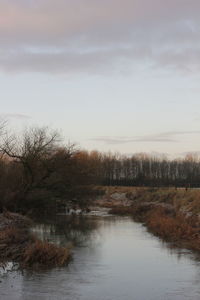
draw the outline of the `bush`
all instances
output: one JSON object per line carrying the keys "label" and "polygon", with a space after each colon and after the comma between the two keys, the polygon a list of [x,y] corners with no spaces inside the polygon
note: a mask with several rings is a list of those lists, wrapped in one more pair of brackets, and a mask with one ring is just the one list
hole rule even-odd
{"label": "bush", "polygon": [[62,266],[67,264],[70,258],[70,253],[69,249],[63,247],[59,247],[55,245],[48,242],[43,242],[39,240],[37,240],[33,243],[29,244],[26,248],[24,252],[23,259],[23,264],[30,267],[34,265],[45,266]]}
{"label": "bush", "polygon": [[30,227],[30,220],[25,217],[7,212],[5,214],[0,215],[0,263],[3,264],[9,261],[17,262],[20,266],[24,268],[35,267],[49,267],[62,266],[67,264],[71,256],[69,248],[60,247],[56,245],[38,239],[29,232],[28,223]]}

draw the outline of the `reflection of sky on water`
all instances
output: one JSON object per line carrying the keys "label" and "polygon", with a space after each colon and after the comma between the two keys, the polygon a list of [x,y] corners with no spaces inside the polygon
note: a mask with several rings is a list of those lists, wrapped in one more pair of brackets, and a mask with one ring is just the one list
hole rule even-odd
{"label": "reflection of sky on water", "polygon": [[192,259],[192,255],[183,250],[171,249],[147,232],[141,224],[135,223],[130,218],[112,217],[99,218],[91,217],[79,217],[72,220],[63,217],[58,219],[56,224],[49,224],[36,226],[38,232],[43,230],[49,240],[56,237],[57,241],[62,244],[70,241],[74,241],[78,244],[73,248],[73,260],[67,268],[56,269],[49,271],[35,273],[19,272],[15,272],[4,274],[0,287],[1,294],[5,300],[49,299],[86,300],[157,300],[165,299],[176,300],[192,299],[196,300],[200,298],[200,261]]}

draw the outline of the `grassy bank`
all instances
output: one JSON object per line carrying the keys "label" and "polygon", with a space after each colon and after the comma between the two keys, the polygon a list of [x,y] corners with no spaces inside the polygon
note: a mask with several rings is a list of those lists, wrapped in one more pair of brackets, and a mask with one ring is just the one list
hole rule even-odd
{"label": "grassy bank", "polygon": [[[121,201],[121,204],[127,202],[127,206],[136,205],[134,204],[144,203],[163,204],[171,206],[177,211],[187,215],[200,215],[200,189],[189,189],[187,190],[183,188],[179,189],[171,188],[158,188],[124,187],[115,187],[98,187],[101,192],[104,196],[101,197],[100,203],[104,206],[112,206],[110,207],[120,206],[118,205]],[[116,195],[118,195],[118,199],[116,199]]]}
{"label": "grassy bank", "polygon": [[[108,189],[109,193],[104,195],[105,207],[110,205],[112,214],[125,215],[131,215],[136,220],[144,223],[150,231],[164,240],[173,243],[173,245],[197,251],[200,252],[200,190],[192,190],[165,188],[135,188],[113,187]],[[119,200],[115,201],[116,195],[120,198],[120,194],[123,195],[121,205],[119,205]],[[130,202],[125,202],[125,195],[128,201]],[[124,206],[123,202],[129,204]]]}
{"label": "grassy bank", "polygon": [[32,222],[27,218],[17,214],[7,212],[0,215],[0,260],[1,266],[11,261],[19,264],[20,268],[35,268],[50,267],[61,266],[65,265],[69,262],[70,256],[70,251],[68,248],[60,247],[45,241],[44,242],[40,240],[32,234],[30,233],[29,228]]}

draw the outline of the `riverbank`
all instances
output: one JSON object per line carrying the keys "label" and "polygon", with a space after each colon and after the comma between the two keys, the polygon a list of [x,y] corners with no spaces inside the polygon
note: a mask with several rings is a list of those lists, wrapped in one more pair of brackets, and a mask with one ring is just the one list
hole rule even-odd
{"label": "riverbank", "polygon": [[112,214],[125,215],[131,215],[136,220],[145,224],[150,231],[164,240],[172,243],[172,245],[189,249],[200,252],[200,190],[167,188],[155,188],[111,187],[103,187],[105,192],[104,197],[97,199],[97,203],[101,206],[110,207],[110,211]]}
{"label": "riverbank", "polygon": [[37,268],[61,266],[65,265],[69,262],[71,254],[69,248],[59,247],[46,241],[41,241],[30,232],[30,228],[32,221],[28,218],[21,215],[8,212],[4,212],[3,214],[0,214],[0,262],[1,266],[5,266],[9,262],[17,263],[20,268]]}
{"label": "riverbank", "polygon": [[[167,188],[146,188],[124,187],[95,187],[99,191],[98,195],[92,205],[109,208],[111,214],[126,215],[130,215],[137,221],[144,223],[150,231],[164,240],[170,242],[172,245],[193,250],[200,252],[200,190]],[[31,220],[18,214],[4,212],[0,217],[0,263],[4,264],[11,261],[18,263],[21,268],[33,268],[61,266],[66,265],[69,261],[71,256],[70,249],[63,247],[59,247],[46,241],[41,241],[30,232]]]}

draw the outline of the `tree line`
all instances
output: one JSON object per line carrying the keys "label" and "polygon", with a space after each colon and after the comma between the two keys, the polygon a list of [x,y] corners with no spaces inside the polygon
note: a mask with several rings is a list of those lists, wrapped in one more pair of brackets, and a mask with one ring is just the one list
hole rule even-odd
{"label": "tree line", "polygon": [[26,130],[18,136],[6,130],[6,124],[0,125],[0,210],[4,208],[25,212],[34,210],[37,211],[43,211],[48,208],[54,210],[59,203],[73,202],[81,206],[87,205],[88,199],[92,196],[93,192],[92,186],[99,185],[154,186],[187,186],[196,187],[200,186],[200,161],[197,156],[189,155],[182,159],[178,159],[170,160],[165,157],[161,158],[144,154],[135,154],[131,156],[127,156],[113,153],[103,153],[96,151],[85,151],[80,149],[74,144],[63,144],[60,134],[45,127],[34,127]]}
{"label": "tree line", "polygon": [[143,153],[139,153],[141,154],[136,154],[129,157],[112,154],[108,155],[109,154],[104,155],[102,162],[103,170],[102,183],[106,185],[114,185],[137,186],[167,187],[173,186],[176,187],[200,187],[200,162],[199,158],[194,155],[190,154],[186,155],[186,157],[177,159],[170,160],[165,157],[161,158]]}

